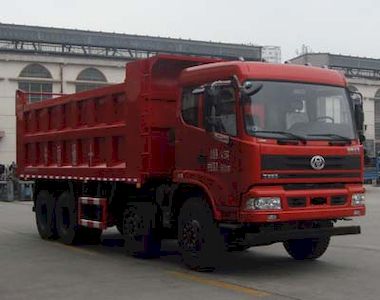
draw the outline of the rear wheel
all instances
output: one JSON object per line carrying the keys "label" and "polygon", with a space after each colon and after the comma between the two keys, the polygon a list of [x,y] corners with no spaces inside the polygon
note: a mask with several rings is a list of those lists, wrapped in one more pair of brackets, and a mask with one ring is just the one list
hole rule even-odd
{"label": "rear wheel", "polygon": [[47,190],[43,190],[38,193],[36,198],[35,205],[35,209],[36,223],[39,234],[43,239],[53,239],[57,236],[56,232],[55,219],[55,200],[51,194]]}
{"label": "rear wheel", "polygon": [[98,229],[82,227],[78,225],[78,219],[76,202],[73,196],[68,192],[63,192],[59,197],[57,201],[56,208],[56,223],[57,231],[60,241],[66,244],[86,243],[90,243],[92,244],[100,242],[100,237],[102,230]]}
{"label": "rear wheel", "polygon": [[77,223],[77,214],[75,202],[74,198],[70,194],[69,192],[63,192],[59,197],[57,201],[56,209],[57,229],[58,234],[60,241],[66,244],[73,244],[78,241],[79,235],[79,227]]}
{"label": "rear wheel", "polygon": [[125,242],[125,249],[127,254],[142,258],[152,258],[160,256],[161,240],[159,229],[159,225],[157,221],[157,212],[153,209],[149,209],[155,205],[150,203],[147,205],[131,205],[126,208],[123,219],[123,226],[121,229]]}
{"label": "rear wheel", "polygon": [[187,266],[191,269],[198,271],[213,271],[218,260],[223,253],[224,247],[224,241],[219,229],[213,219],[212,211],[206,202],[200,198],[190,198],[185,203],[181,209],[178,221],[178,239],[179,247],[183,262]]}
{"label": "rear wheel", "polygon": [[330,237],[322,237],[324,238],[313,239],[291,240],[284,242],[284,246],[288,254],[292,257],[297,260],[313,260],[318,258],[324,254],[328,247],[330,241]]}

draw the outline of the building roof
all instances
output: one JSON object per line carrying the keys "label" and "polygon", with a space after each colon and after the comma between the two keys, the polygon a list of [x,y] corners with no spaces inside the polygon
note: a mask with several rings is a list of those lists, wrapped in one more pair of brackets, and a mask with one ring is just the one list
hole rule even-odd
{"label": "building roof", "polygon": [[325,66],[334,69],[340,70],[344,72],[347,77],[352,77],[373,79],[378,80],[380,79],[380,59],[361,57],[342,55],[327,53],[306,53],[294,58],[289,60],[290,63],[301,64],[310,64],[314,66]]}
{"label": "building roof", "polygon": [[324,62],[326,66],[344,67],[361,69],[365,69],[380,70],[380,59],[352,56],[336,54],[326,53],[306,53],[294,58],[288,60],[291,62],[296,61],[303,60],[307,62],[317,61],[315,58]]}
{"label": "building roof", "polygon": [[94,56],[119,57],[139,58],[137,53],[146,53],[140,57],[146,57],[152,54],[163,53],[170,53],[205,56],[228,58],[234,58],[243,57],[247,60],[261,60],[261,46],[226,43],[221,43],[191,40],[136,35],[116,33],[91,31],[57,28],[8,24],[0,23],[0,51],[22,51],[43,53],[50,52],[67,55],[79,55]]}

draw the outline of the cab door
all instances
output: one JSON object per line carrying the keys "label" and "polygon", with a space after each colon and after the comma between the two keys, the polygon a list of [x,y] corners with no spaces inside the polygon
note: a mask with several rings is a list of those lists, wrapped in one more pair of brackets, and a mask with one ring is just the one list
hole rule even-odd
{"label": "cab door", "polygon": [[232,86],[221,86],[216,89],[206,88],[200,93],[193,89],[184,90],[181,106],[181,119],[182,125],[179,126],[176,147],[176,168],[186,182],[186,178],[193,182],[196,181],[207,187],[216,204],[220,207],[233,206],[238,206],[239,174],[240,165],[239,152],[238,125],[238,117],[237,113],[238,109],[237,92]]}
{"label": "cab door", "polygon": [[204,92],[204,88],[195,88],[187,88],[183,90],[180,106],[180,115],[179,119],[180,123],[176,131],[176,145],[175,149],[176,165],[176,170],[178,171],[185,172],[193,178],[198,174],[206,173],[207,167],[208,150],[204,147],[204,143],[207,143],[209,138],[207,133],[203,125],[203,112]]}

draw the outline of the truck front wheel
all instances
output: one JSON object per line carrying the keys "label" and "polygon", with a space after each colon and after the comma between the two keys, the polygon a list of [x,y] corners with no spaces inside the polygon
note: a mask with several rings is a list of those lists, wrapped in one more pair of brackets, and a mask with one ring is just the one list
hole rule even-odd
{"label": "truck front wheel", "polygon": [[55,214],[54,209],[55,211],[55,200],[49,192],[45,190],[41,190],[37,195],[35,205],[36,223],[39,234],[43,239],[52,239],[56,238]]}
{"label": "truck front wheel", "polygon": [[330,237],[322,237],[324,238],[295,240],[291,240],[284,242],[284,246],[288,254],[292,257],[297,260],[313,260],[318,258],[324,254],[328,247],[330,241]]}
{"label": "truck front wheel", "polygon": [[223,253],[224,247],[224,240],[213,218],[212,211],[206,202],[200,198],[189,198],[181,208],[178,220],[178,242],[180,251],[184,264],[191,269],[198,271],[210,271],[214,270],[217,261]]}

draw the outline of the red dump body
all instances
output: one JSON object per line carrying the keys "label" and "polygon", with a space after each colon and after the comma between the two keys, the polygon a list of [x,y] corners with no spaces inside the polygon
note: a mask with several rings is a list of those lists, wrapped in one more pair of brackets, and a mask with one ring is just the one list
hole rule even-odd
{"label": "red dump body", "polygon": [[178,75],[184,68],[214,61],[209,59],[162,55],[146,60],[138,61],[128,64],[125,83],[61,97],[37,103],[27,104],[27,95],[20,91],[17,92],[17,155],[18,175],[23,178],[69,179],[86,180],[124,181],[142,184],[147,177],[169,176],[174,168],[174,145],[168,142],[169,130],[174,127],[176,119],[176,103],[178,95]]}

